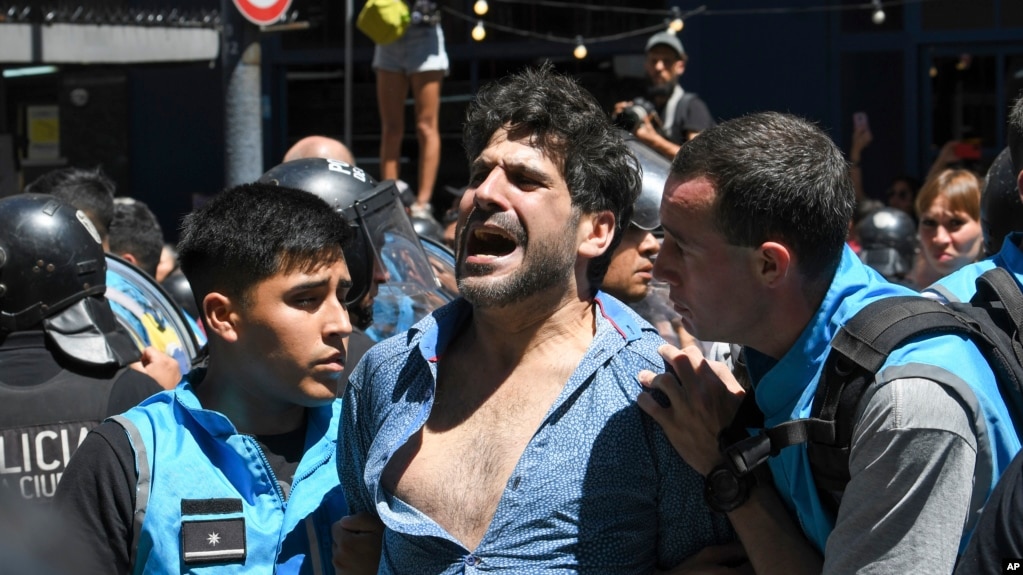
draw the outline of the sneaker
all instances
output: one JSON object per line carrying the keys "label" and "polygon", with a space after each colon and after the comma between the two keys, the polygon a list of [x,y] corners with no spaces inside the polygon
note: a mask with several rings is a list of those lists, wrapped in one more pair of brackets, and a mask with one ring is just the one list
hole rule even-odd
{"label": "sneaker", "polygon": [[410,212],[412,217],[423,218],[433,218],[432,208],[430,204],[422,204],[418,202],[413,204],[410,208]]}

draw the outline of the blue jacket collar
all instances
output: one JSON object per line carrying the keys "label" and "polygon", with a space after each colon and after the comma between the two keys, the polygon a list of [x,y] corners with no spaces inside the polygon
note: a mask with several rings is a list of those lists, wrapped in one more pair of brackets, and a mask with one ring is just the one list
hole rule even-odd
{"label": "blue jacket collar", "polygon": [[757,403],[764,414],[766,425],[773,425],[790,418],[793,408],[802,398],[815,392],[814,382],[830,349],[831,339],[846,321],[867,303],[885,296],[913,294],[912,290],[888,282],[871,268],[863,264],[847,245],[831,284],[818,309],[795,343],[781,359],[777,361],[753,349],[747,349],[747,360],[751,377],[756,390]]}

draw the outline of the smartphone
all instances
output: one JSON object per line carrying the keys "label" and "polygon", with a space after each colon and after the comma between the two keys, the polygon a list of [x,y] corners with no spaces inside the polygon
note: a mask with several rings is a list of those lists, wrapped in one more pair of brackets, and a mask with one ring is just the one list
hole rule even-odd
{"label": "smartphone", "polygon": [[867,114],[861,111],[853,114],[853,121],[855,129],[860,130],[869,130],[869,126]]}
{"label": "smartphone", "polygon": [[979,160],[981,157],[981,151],[980,144],[976,142],[961,142],[956,144],[954,152],[957,157],[961,159],[974,160]]}

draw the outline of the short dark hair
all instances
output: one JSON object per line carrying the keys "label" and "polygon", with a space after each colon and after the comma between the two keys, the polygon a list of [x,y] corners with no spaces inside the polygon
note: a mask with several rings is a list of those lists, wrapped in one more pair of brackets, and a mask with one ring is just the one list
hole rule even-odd
{"label": "short dark hair", "polygon": [[800,270],[811,286],[822,287],[830,282],[840,261],[855,203],[855,196],[847,164],[840,150],[824,132],[808,121],[788,114],[766,112],[736,118],[705,131],[681,147],[672,164],[672,177],[684,181],[700,177],[708,178],[716,190],[714,211],[716,227],[733,246],[756,247],[766,241],[778,241],[790,247],[797,256]]}
{"label": "short dark hair", "polygon": [[53,195],[85,213],[91,220],[103,240],[107,239],[111,222],[114,215],[114,199],[116,187],[113,181],[104,174],[100,168],[88,169],[70,167],[49,171],[27,185],[24,191],[28,193],[40,193]]}
{"label": "short dark hair", "polygon": [[1007,125],[1008,129],[1007,140],[1012,162],[1013,169],[1015,174],[1019,174],[1023,169],[1023,93],[1021,93],[1014,103],[1009,113]]}
{"label": "short dark hair", "polygon": [[135,257],[138,267],[151,276],[155,278],[163,247],[163,233],[157,218],[145,203],[131,198],[118,198],[115,202],[114,213],[109,232],[109,252],[119,255],[128,253]]}
{"label": "short dark hair", "polygon": [[632,205],[642,188],[638,161],[625,144],[621,132],[611,124],[609,117],[593,96],[570,77],[557,73],[548,61],[538,68],[528,69],[484,86],[469,107],[463,133],[464,146],[470,163],[480,156],[497,130],[506,127],[512,137],[530,137],[535,145],[560,165],[574,207],[584,214],[608,210],[617,218],[614,238],[607,251],[589,263],[587,274],[593,294],[598,289],[631,215]]}
{"label": "short dark hair", "polygon": [[324,263],[343,259],[343,249],[350,240],[350,231],[342,216],[318,196],[304,191],[262,183],[238,185],[220,193],[201,208],[187,215],[183,220],[182,235],[178,245],[180,267],[191,285],[200,310],[202,301],[207,294],[215,291],[239,298],[243,306],[248,304],[251,287],[275,275],[300,270],[311,270]]}

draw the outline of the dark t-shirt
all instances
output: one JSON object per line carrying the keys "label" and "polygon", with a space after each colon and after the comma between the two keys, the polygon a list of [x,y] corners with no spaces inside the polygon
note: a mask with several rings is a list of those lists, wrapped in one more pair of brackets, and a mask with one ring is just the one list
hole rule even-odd
{"label": "dark t-shirt", "polygon": [[1023,559],[1023,451],[1014,458],[1004,473],[990,497],[966,550],[955,571],[956,575],[981,575],[1003,573],[1003,559]]}
{"label": "dark t-shirt", "polygon": [[[677,144],[682,144],[687,141],[689,132],[702,132],[712,127],[716,124],[705,102],[694,93],[685,92],[676,105],[674,120],[670,129],[666,129],[668,139]],[[663,119],[667,110],[659,110],[659,113]]]}

